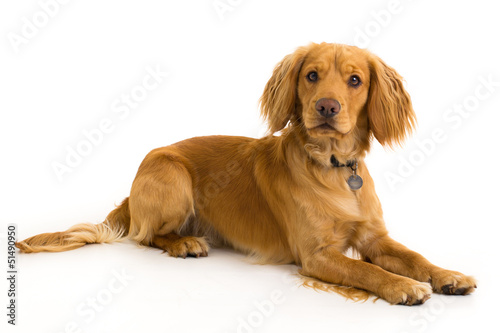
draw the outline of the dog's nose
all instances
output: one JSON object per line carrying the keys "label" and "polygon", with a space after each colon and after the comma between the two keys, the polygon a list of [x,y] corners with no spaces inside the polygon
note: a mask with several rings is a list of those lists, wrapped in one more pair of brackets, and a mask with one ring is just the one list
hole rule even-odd
{"label": "dog's nose", "polygon": [[320,115],[326,118],[329,118],[334,116],[340,112],[341,106],[339,102],[337,100],[333,99],[326,98],[322,98],[317,101],[317,102],[315,106],[316,110],[318,111]]}

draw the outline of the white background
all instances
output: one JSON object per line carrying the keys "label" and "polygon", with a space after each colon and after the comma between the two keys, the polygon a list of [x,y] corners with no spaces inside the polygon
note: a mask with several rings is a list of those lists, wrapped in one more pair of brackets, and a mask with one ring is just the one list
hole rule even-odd
{"label": "white background", "polygon": [[[133,332],[152,330],[159,332],[236,332],[243,321],[253,323],[240,332],[443,332],[468,332],[493,322],[496,305],[498,215],[499,195],[498,165],[500,86],[495,86],[487,97],[475,98],[476,91],[487,92],[480,78],[500,82],[499,13],[488,0],[462,1],[401,0],[395,11],[389,1],[279,1],[221,0],[232,8],[219,16],[212,1],[71,1],[59,5],[45,23],[40,1],[1,2],[0,9],[0,77],[1,207],[2,261],[6,263],[5,234],[8,223],[17,223],[19,240],[43,232],[63,230],[78,222],[101,222],[110,210],[127,195],[138,166],[148,150],[194,136],[220,134],[259,137],[265,132],[256,103],[275,64],[300,45],[321,41],[357,44],[375,52],[406,79],[420,125],[405,147],[390,152],[375,144],[367,162],[376,183],[391,236],[444,267],[475,275],[480,281],[476,293],[466,297],[434,296],[421,307],[390,306],[385,301],[352,303],[337,295],[294,287],[294,266],[257,266],[246,262],[243,256],[230,251],[212,250],[206,259],[172,259],[157,250],[138,248],[129,242],[89,246],[67,253],[18,255],[18,327],[6,325],[7,284],[4,277],[0,285],[2,326],[13,332]],[[97,128],[103,119],[110,119],[114,127],[60,182],[53,169],[53,162],[65,163],[69,147],[74,149],[85,140],[84,132]],[[170,73],[157,88],[152,91],[125,118],[112,111],[115,102],[141,85],[149,66]],[[417,143],[427,142],[436,129],[446,136],[444,142],[428,144],[425,156]],[[11,40],[30,31],[25,25],[35,20],[40,27],[15,48]],[[387,179],[388,173],[404,173],[403,181],[391,187]],[[100,299],[99,311],[92,312],[86,304],[93,298]],[[120,284],[114,277],[121,272],[132,278]],[[281,295],[278,304],[270,306],[272,293]],[[412,158],[415,163],[410,171],[401,166]],[[463,116],[450,112],[468,106]],[[362,39],[360,31],[368,31],[369,36]]]}

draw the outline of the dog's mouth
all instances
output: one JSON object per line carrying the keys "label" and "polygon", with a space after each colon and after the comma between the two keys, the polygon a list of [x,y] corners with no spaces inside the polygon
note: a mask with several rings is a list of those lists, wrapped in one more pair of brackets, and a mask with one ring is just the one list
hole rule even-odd
{"label": "dog's mouth", "polygon": [[337,130],[334,127],[327,123],[324,123],[320,125],[313,128],[311,129],[327,130]]}
{"label": "dog's mouth", "polygon": [[345,135],[349,134],[352,131],[350,130],[344,133],[330,124],[326,122],[308,129],[309,132],[315,132],[319,134],[327,135],[329,133],[333,132]]}

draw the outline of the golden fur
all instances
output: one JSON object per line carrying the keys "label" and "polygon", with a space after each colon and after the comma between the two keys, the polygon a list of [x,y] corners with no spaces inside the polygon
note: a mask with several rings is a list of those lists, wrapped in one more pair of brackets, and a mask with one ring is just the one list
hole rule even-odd
{"label": "golden fur", "polygon": [[[253,256],[263,263],[294,263],[300,267],[300,273],[310,278],[304,284],[323,290],[334,290],[352,298],[364,298],[363,289],[390,302],[411,305],[426,302],[432,291],[448,294],[470,294],[477,285],[472,277],[434,266],[423,257],[391,239],[385,227],[380,203],[364,160],[373,137],[386,147],[400,144],[416,123],[410,98],[398,73],[373,54],[351,46],[322,43],[302,47],[286,57],[276,66],[261,98],[262,115],[268,122],[270,135],[260,139],[221,136],[197,137],[151,151],[140,166],[129,196],[99,225],[78,225],[64,232],[34,236],[16,244],[23,252],[62,251],[73,249],[88,243],[111,242],[126,236],[141,244],[160,248],[174,256],[206,256],[210,246],[227,245]],[[345,181],[353,173],[349,167],[333,167],[330,160],[333,154],[341,164],[356,159],[359,165],[357,172],[364,180],[364,186],[356,191],[350,189]],[[340,110],[335,116],[327,118],[318,112],[316,104],[322,98],[339,101]],[[343,254],[350,248],[359,253],[362,260],[351,259]]]}

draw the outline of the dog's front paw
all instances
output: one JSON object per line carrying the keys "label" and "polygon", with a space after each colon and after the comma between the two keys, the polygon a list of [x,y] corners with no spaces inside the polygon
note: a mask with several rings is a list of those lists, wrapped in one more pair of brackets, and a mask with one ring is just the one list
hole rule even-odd
{"label": "dog's front paw", "polygon": [[399,277],[383,286],[379,292],[379,296],[383,298],[392,304],[409,305],[420,305],[430,298],[432,291],[431,286],[427,283],[419,282],[409,278]]}
{"label": "dog's front paw", "polygon": [[459,272],[441,269],[431,274],[430,282],[433,288],[434,292],[443,294],[452,295],[466,295],[471,293],[477,288],[477,284],[475,279],[471,276],[467,276]]}

